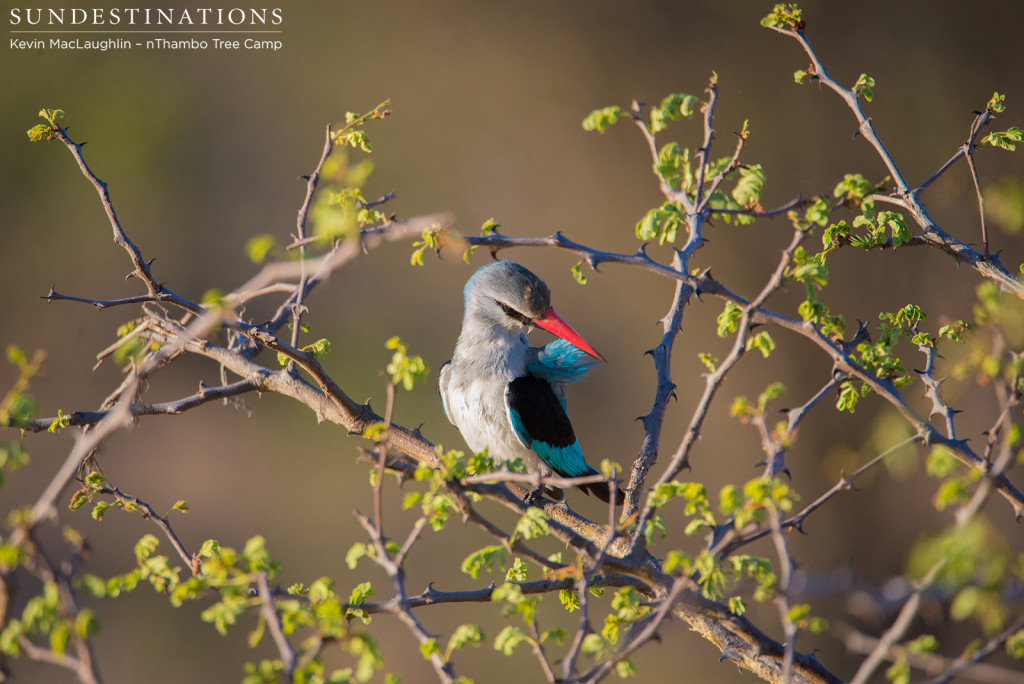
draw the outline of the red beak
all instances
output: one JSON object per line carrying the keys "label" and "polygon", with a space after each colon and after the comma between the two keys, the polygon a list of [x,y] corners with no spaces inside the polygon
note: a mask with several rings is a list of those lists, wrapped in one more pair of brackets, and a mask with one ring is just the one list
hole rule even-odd
{"label": "red beak", "polygon": [[535,319],[532,322],[536,325],[569,342],[575,346],[601,361],[605,361],[604,357],[600,354],[591,346],[550,307],[546,309],[543,317]]}

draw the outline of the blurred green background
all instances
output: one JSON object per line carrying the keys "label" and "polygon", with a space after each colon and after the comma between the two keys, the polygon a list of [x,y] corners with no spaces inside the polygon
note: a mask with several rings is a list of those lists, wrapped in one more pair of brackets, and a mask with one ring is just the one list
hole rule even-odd
{"label": "blurred green background", "polygon": [[[48,350],[47,373],[32,384],[44,415],[93,408],[118,384],[121,371],[109,364],[89,370],[132,311],[41,301],[49,288],[84,297],[113,298],[140,293],[93,191],[62,146],[27,142],[40,107],[62,108],[94,171],[108,183],[123,225],[170,288],[195,300],[212,287],[230,290],[256,271],[242,250],[250,235],[269,232],[287,242],[306,186],[295,179],[315,166],[326,125],[391,98],[394,115],[369,127],[376,170],[365,189],[367,198],[397,192],[387,210],[406,217],[448,210],[468,235],[493,216],[511,236],[539,236],[561,230],[571,238],[608,251],[635,251],[634,223],[660,198],[642,137],[627,124],[600,136],[582,131],[579,121],[593,108],[639,100],[654,103],[675,90],[701,95],[712,69],[719,74],[718,153],[727,155],[745,118],[753,131],[744,159],[767,168],[766,206],[828,191],[849,171],[880,180],[885,172],[838,98],[815,85],[794,86],[792,72],[808,64],[798,45],[758,25],[772,3],[715,1],[329,2],[320,0],[287,5],[280,52],[115,52],[1,51],[0,144],[0,343]],[[246,398],[250,414],[213,404],[175,418],[150,418],[106,443],[99,462],[114,484],[163,510],[185,498],[192,508],[175,526],[189,549],[210,537],[235,546],[260,533],[284,568],[281,586],[329,574],[342,592],[369,575],[387,598],[384,578],[364,565],[354,574],[344,564],[345,551],[363,536],[350,511],[369,510],[368,466],[357,461],[359,442],[290,401],[270,395]],[[1018,43],[1024,4],[1012,1],[819,2],[803,1],[809,36],[835,77],[849,85],[864,71],[878,81],[868,112],[912,183],[926,179],[963,143],[974,115],[997,89],[1008,97],[998,130],[1023,120],[1024,70]],[[384,407],[385,339],[397,334],[435,370],[449,357],[460,327],[462,283],[489,256],[481,250],[469,268],[455,255],[410,268],[408,244],[379,248],[338,273],[310,299],[312,335],[333,340],[326,367],[348,394]],[[643,438],[639,422],[654,397],[654,368],[644,352],[658,342],[673,283],[610,264],[581,288],[570,276],[571,254],[521,248],[502,252],[548,280],[557,310],[610,360],[568,396],[575,424],[591,463],[610,457],[628,467]],[[802,568],[815,577],[838,569],[872,586],[901,572],[906,550],[923,532],[941,523],[929,502],[936,485],[909,454],[815,516],[792,546]],[[199,619],[201,604],[174,609],[146,587],[96,606],[103,624],[96,646],[107,682],[237,681],[244,661],[270,657],[269,643],[252,652],[244,644],[250,619],[223,638]],[[978,276],[937,253],[920,249],[867,255],[846,250],[830,258],[834,278],[824,298],[852,324],[912,302],[955,319],[968,317]],[[755,476],[762,455],[756,433],[727,416],[728,400],[782,379],[789,391],[780,406],[801,405],[829,378],[830,363],[804,341],[778,333],[779,352],[766,362],[749,356],[725,386],[692,458],[693,477],[717,489]],[[823,404],[806,423],[790,456],[795,488],[809,501],[848,470],[901,437],[873,397],[851,417]],[[787,220],[778,219],[738,228],[716,221],[695,261],[740,294],[756,294],[791,236]],[[673,369],[679,397],[667,416],[662,452],[675,450],[704,384],[698,351],[724,356],[730,343],[714,336],[720,303],[710,298],[688,307]],[[691,681],[750,681],[678,622],[637,657],[643,682],[677,681],[684,662]],[[478,651],[458,655],[457,670],[482,682],[540,681],[540,669],[524,654],[509,666],[489,646],[502,625],[488,606],[458,605],[429,608],[420,615],[427,629],[446,636],[458,623],[484,621],[489,641]],[[482,586],[457,571],[463,556],[491,540],[455,521],[446,532],[421,539],[407,580],[411,591]],[[87,570],[104,576],[131,569],[133,541],[156,529],[139,518],[110,512],[102,523],[65,511],[60,519],[87,532],[92,548]],[[25,438],[34,461],[0,490],[3,511],[34,501],[73,444],[71,432]],[[956,238],[978,242],[977,208],[966,168],[960,165],[924,195],[932,215]],[[395,419],[450,447],[462,446],[431,385],[400,395]],[[412,682],[434,679],[404,627],[381,615],[372,624],[391,669]],[[175,399],[217,379],[213,366],[188,360],[151,380],[149,400]],[[1022,173],[1021,156],[989,149],[977,155],[984,184]],[[950,396],[965,413],[959,429],[975,438],[991,421],[988,395]],[[799,643],[844,677],[856,666],[834,639],[806,639]],[[877,624],[827,592],[814,605],[825,615],[872,631]],[[1024,243],[995,226],[993,242],[1011,271],[1024,259]],[[16,682],[70,681],[55,668],[15,661]],[[699,145],[699,122],[670,128],[683,145]],[[793,316],[801,294],[795,287],[769,304]],[[405,537],[411,517],[388,511],[391,536]],[[1019,539],[1007,505],[993,506],[996,523]],[[754,608],[754,620],[778,638],[775,612]],[[577,493],[569,502],[587,515],[602,515],[599,504]],[[572,627],[551,595],[543,619]],[[656,551],[695,544],[671,538]],[[7,366],[0,368],[0,387],[14,379]],[[670,251],[652,247],[650,254],[667,263]],[[402,496],[391,483],[393,509]]]}

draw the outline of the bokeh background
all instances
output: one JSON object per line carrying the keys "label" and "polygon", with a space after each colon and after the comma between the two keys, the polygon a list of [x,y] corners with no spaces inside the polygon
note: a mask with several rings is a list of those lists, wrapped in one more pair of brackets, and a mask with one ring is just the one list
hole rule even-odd
{"label": "bokeh background", "polygon": [[[131,311],[41,301],[50,287],[83,297],[114,298],[139,292],[94,193],[62,146],[30,144],[25,135],[41,107],[62,108],[94,171],[108,183],[124,226],[171,289],[195,299],[211,288],[232,289],[256,271],[242,250],[250,235],[270,232],[286,242],[305,188],[296,178],[314,168],[326,125],[391,98],[394,115],[369,127],[376,170],[364,190],[369,198],[396,191],[388,210],[406,217],[446,210],[467,235],[493,216],[509,235],[534,236],[555,232],[608,251],[635,251],[634,223],[660,199],[643,139],[627,124],[600,136],[580,129],[584,114],[604,105],[655,102],[675,90],[701,95],[711,71],[719,73],[718,152],[727,155],[745,118],[753,130],[744,159],[767,168],[766,207],[830,190],[845,172],[883,178],[885,172],[838,98],[815,85],[794,86],[791,72],[808,64],[797,44],[758,26],[772,3],[705,0],[621,2],[445,0],[441,2],[304,2],[287,5],[280,52],[69,52],[0,50],[0,287],[0,343],[48,350],[46,373],[32,384],[44,415],[96,407],[121,378],[116,366],[89,370]],[[359,442],[287,399],[247,397],[249,413],[213,404],[175,418],[153,417],[107,442],[99,461],[115,485],[164,509],[185,498],[192,508],[175,526],[190,549],[210,537],[235,546],[260,533],[284,568],[281,585],[333,576],[341,594],[369,575],[386,595],[384,578],[365,565],[353,574],[343,560],[350,545],[364,539],[351,510],[369,510],[368,466],[357,461]],[[878,81],[868,112],[912,183],[928,178],[965,140],[973,115],[997,89],[1008,97],[998,129],[1023,120],[1024,66],[1018,43],[1024,5],[1008,0],[837,3],[803,1],[810,37],[835,77],[850,85],[864,71]],[[409,244],[379,248],[338,273],[310,300],[313,335],[334,342],[325,366],[350,395],[384,406],[385,339],[397,334],[435,370],[450,356],[461,321],[461,287],[473,269],[454,255],[411,268]],[[557,309],[610,360],[568,398],[588,459],[614,458],[628,468],[643,436],[635,417],[647,413],[654,395],[654,368],[644,352],[658,342],[673,283],[609,264],[583,288],[570,277],[571,254],[521,248],[503,252],[548,280]],[[798,562],[813,577],[836,571],[866,586],[880,586],[901,572],[912,541],[950,518],[936,518],[930,500],[936,486],[910,452],[816,515],[793,547]],[[96,644],[107,682],[234,681],[247,661],[270,656],[270,649],[245,647],[249,619],[224,638],[199,620],[200,604],[175,609],[146,587],[129,596],[94,606],[104,623]],[[953,318],[968,317],[978,276],[925,249],[866,255],[845,251],[830,259],[834,278],[824,298],[852,324],[913,302]],[[761,454],[756,432],[727,416],[728,400],[782,379],[789,391],[778,407],[801,404],[826,381],[831,364],[804,341],[779,334],[780,351],[768,361],[748,357],[726,385],[693,456],[693,477],[717,489],[756,476]],[[790,456],[795,486],[808,500],[902,434],[872,398],[851,417],[824,405],[807,421]],[[739,228],[716,222],[695,262],[746,296],[758,291],[791,236],[787,221],[779,219]],[[674,451],[703,386],[698,351],[724,356],[728,345],[713,334],[720,302],[694,300],[687,311],[673,370],[679,394],[667,417],[662,451]],[[748,681],[711,646],[674,622],[638,656],[641,682],[677,681],[684,666],[690,681]],[[542,673],[527,656],[506,663],[489,645],[502,626],[488,606],[456,605],[422,611],[427,628],[445,636],[459,623],[483,621],[489,638],[482,649],[457,656],[458,671],[483,682],[539,681]],[[491,540],[457,522],[420,542],[408,580],[410,589],[482,586],[457,571],[463,556]],[[102,523],[65,511],[60,520],[86,531],[92,547],[87,570],[104,576],[131,569],[133,541],[156,529],[139,518],[110,511]],[[0,510],[33,502],[73,444],[71,432],[25,438],[34,461],[0,489]],[[978,241],[977,210],[967,170],[961,165],[935,184],[924,198],[937,220],[962,241]],[[431,385],[400,396],[395,419],[450,447],[462,446]],[[391,669],[412,682],[433,680],[405,629],[383,615],[372,624]],[[154,377],[148,397],[155,402],[192,393],[199,379],[215,382],[216,370],[197,361]],[[1021,157],[990,149],[977,155],[984,184],[1022,173]],[[993,403],[984,395],[961,394],[962,430],[978,439]],[[834,621],[878,629],[845,598],[824,596],[814,605]],[[827,665],[847,677],[857,665],[834,639],[806,639]],[[66,674],[46,666],[14,662],[16,682],[69,682]],[[994,243],[1011,270],[1024,259],[1024,243],[994,227]],[[698,122],[670,129],[683,145],[699,144]],[[1008,507],[995,504],[996,524],[1020,541]],[[771,306],[794,316],[799,290],[780,293]],[[404,537],[410,517],[388,511],[392,536]],[[587,515],[602,515],[597,503],[575,494],[570,503]],[[545,619],[570,628],[575,622],[550,604]],[[754,619],[778,637],[774,607]],[[695,544],[673,537],[659,551]],[[14,378],[7,366],[0,368],[0,387]],[[650,254],[667,262],[669,251],[653,247]],[[402,494],[389,484],[394,509]]]}

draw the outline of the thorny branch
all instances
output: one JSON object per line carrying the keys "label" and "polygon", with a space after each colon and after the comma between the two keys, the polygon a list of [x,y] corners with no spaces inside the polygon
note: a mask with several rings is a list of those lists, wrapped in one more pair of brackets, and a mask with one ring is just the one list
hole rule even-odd
{"label": "thorny branch", "polygon": [[[971,652],[970,656],[952,659],[933,653],[919,653],[903,647],[893,647],[886,656],[888,660],[893,660],[900,656],[904,657],[910,665],[928,675],[937,675],[919,684],[947,684],[958,675],[969,677],[969,681],[981,684],[1017,684],[1020,679],[1019,671],[988,664],[984,662],[1003,646],[1010,637],[1024,627],[1024,616],[1021,616],[1006,629],[990,639],[982,646]],[[836,631],[850,653],[863,654],[871,654],[878,646],[879,640],[859,632],[845,625],[841,625]]]}
{"label": "thorny branch", "polygon": [[[954,238],[936,224],[927,211],[920,197],[920,191],[961,157],[966,157],[973,174],[975,169],[972,154],[975,136],[991,117],[979,117],[972,127],[971,136],[964,146],[938,173],[916,189],[912,187],[877,133],[873,123],[863,110],[858,93],[839,84],[829,73],[811,44],[802,28],[790,29],[771,27],[776,31],[796,39],[812,62],[808,73],[842,98],[857,120],[858,126],[857,132],[874,148],[896,185],[896,191],[891,200],[906,210],[920,227],[922,232],[920,237],[932,245],[949,254],[960,263],[966,263],[986,278],[998,283],[1001,287],[1020,298],[1024,298],[1024,283],[1003,266],[997,254],[989,254],[987,234],[982,223],[983,241],[985,245],[985,253],[981,254],[965,243]],[[983,211],[983,205],[979,199],[979,208]]]}

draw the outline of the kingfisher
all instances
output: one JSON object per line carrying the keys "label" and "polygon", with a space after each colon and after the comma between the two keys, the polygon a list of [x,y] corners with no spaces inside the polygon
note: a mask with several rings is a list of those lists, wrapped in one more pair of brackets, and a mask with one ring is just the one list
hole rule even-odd
{"label": "kingfisher", "polygon": [[[447,418],[459,429],[469,447],[475,452],[487,451],[499,463],[521,458],[533,470],[568,478],[599,474],[586,460],[567,414],[564,389],[566,384],[582,380],[591,368],[605,359],[556,313],[550,303],[550,289],[539,277],[515,262],[500,260],[481,266],[469,279],[464,290],[465,310],[461,332],[451,360],[440,369],[438,385]],[[525,334],[535,326],[547,330],[559,338],[542,347],[531,346]],[[607,502],[613,496],[607,482],[582,484],[578,488]],[[614,494],[617,503],[623,503],[623,492],[617,488]]]}

